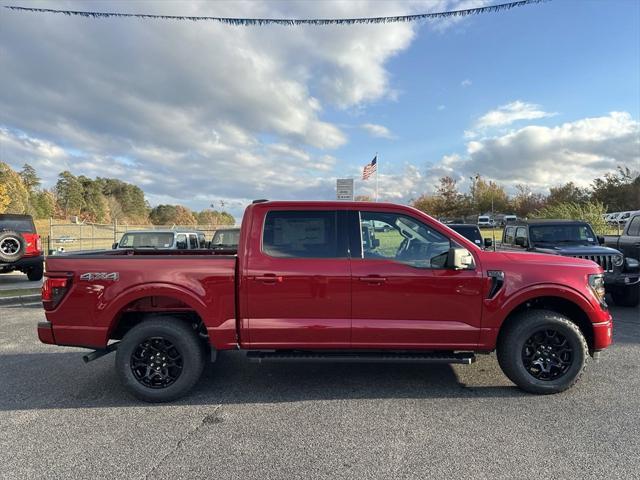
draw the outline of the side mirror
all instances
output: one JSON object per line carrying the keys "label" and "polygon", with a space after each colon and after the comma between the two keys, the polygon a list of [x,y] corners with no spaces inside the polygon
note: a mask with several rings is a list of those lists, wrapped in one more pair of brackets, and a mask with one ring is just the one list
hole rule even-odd
{"label": "side mirror", "polygon": [[485,248],[488,248],[492,246],[493,244],[493,240],[490,238],[484,238],[484,244]]}
{"label": "side mirror", "polygon": [[516,237],[515,242],[516,245],[524,248],[528,247],[528,242],[526,238],[524,237]]}
{"label": "side mirror", "polygon": [[597,236],[598,243],[601,245],[604,245],[605,243],[605,241],[604,236]]}
{"label": "side mirror", "polygon": [[114,242],[112,245],[112,249],[117,249],[119,244],[118,242]]}
{"label": "side mirror", "polygon": [[472,255],[467,249],[463,248],[456,247],[452,247],[449,251],[447,261],[447,266],[455,270],[464,270],[471,269],[475,266],[474,259]]}

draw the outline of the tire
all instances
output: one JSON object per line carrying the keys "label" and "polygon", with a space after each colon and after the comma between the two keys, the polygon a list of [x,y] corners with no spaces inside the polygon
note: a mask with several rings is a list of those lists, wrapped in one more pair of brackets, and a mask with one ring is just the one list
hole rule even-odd
{"label": "tire", "polygon": [[505,327],[498,340],[497,355],[499,364],[505,375],[522,390],[537,394],[550,394],[562,392],[577,383],[590,359],[588,346],[584,336],[577,325],[564,316],[555,312],[543,310],[531,310],[521,314]]}
{"label": "tire", "polygon": [[620,306],[629,307],[637,307],[640,303],[640,285],[635,285],[629,287],[623,288],[619,290],[611,292],[611,295],[615,304]]}
{"label": "tire", "polygon": [[[135,397],[146,402],[156,403],[173,401],[187,394],[200,378],[205,363],[204,350],[202,343],[197,334],[186,322],[170,317],[153,317],[133,327],[118,345],[116,353],[116,369],[121,382],[127,391]],[[157,374],[152,369],[161,369]],[[174,365],[163,368],[167,364]],[[172,346],[167,348],[167,342]],[[142,372],[147,372],[143,378]]]}
{"label": "tire", "polygon": [[38,281],[42,279],[44,271],[43,269],[43,265],[41,263],[39,266],[29,269],[26,273],[29,281]]}
{"label": "tire", "polygon": [[0,231],[0,262],[7,263],[12,263],[18,261],[24,256],[26,248],[26,243],[22,235],[17,232],[8,230],[6,231]]}

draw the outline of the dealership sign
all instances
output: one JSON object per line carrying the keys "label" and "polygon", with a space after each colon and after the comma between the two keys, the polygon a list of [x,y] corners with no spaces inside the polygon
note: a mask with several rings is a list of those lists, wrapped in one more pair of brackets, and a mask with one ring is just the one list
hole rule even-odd
{"label": "dealership sign", "polygon": [[353,201],[354,197],[354,179],[337,179],[336,186],[336,199],[341,200]]}

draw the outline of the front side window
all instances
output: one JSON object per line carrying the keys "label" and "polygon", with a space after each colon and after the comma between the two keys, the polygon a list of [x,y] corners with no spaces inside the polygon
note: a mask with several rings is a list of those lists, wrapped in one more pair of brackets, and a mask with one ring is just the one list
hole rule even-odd
{"label": "front side window", "polygon": [[337,211],[271,211],[266,214],[263,235],[263,252],[270,256],[284,258],[335,258],[343,256],[338,254],[337,226]]}
{"label": "front side window", "polygon": [[381,212],[360,212],[360,218],[362,237],[362,254],[364,259],[384,259],[391,260],[422,268],[445,268],[446,263],[451,243],[447,237],[416,220],[410,217],[400,214]]}
{"label": "front side window", "polygon": [[198,248],[198,244],[197,235],[195,234],[190,234],[189,237],[189,248],[192,249],[196,249]]}
{"label": "front side window", "polygon": [[516,231],[516,238],[527,238],[527,231],[526,227],[518,227]]}
{"label": "front side window", "polygon": [[631,236],[640,236],[640,215],[636,215],[632,220],[629,226],[628,231],[628,235]]}

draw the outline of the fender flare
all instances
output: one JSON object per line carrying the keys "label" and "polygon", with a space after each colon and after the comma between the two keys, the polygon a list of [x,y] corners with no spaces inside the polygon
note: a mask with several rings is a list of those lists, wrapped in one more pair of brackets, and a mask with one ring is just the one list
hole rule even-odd
{"label": "fender flare", "polygon": [[190,307],[199,315],[204,323],[206,318],[207,306],[204,302],[196,293],[189,289],[178,285],[167,283],[145,283],[128,289],[120,293],[115,298],[105,302],[98,307],[101,312],[101,317],[107,319],[108,326],[107,331],[107,337],[108,339],[116,325],[116,320],[123,309],[129,304],[137,300],[148,297],[160,296],[174,298],[182,302]]}

